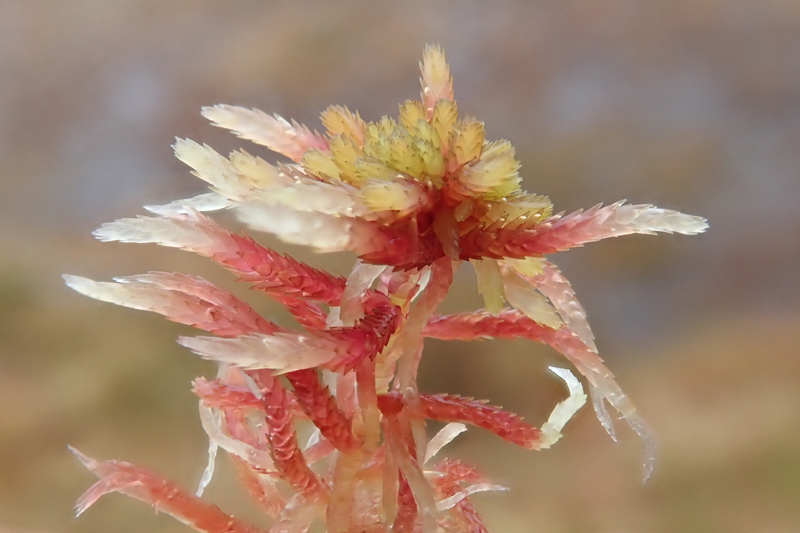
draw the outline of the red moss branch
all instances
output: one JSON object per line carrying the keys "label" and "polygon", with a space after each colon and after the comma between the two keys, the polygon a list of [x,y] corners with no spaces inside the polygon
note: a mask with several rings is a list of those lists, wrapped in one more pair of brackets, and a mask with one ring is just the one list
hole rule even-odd
{"label": "red moss branch", "polygon": [[326,320],[327,316],[320,305],[306,300],[301,299],[296,296],[287,294],[270,294],[274,299],[282,304],[294,317],[302,326],[308,330],[321,330],[327,327]]}
{"label": "red moss branch", "polygon": [[[259,398],[248,388],[244,386],[231,384],[218,380],[209,381],[202,377],[194,380],[192,390],[203,402],[207,407],[223,409],[257,409],[263,411],[263,400]],[[307,416],[294,397],[289,397],[290,407],[294,416],[299,419],[306,419]]]}
{"label": "red moss branch", "polygon": [[307,265],[259,244],[247,235],[242,236],[220,229],[230,235],[231,242],[235,245],[230,249],[215,253],[212,258],[232,269],[236,270],[242,280],[254,283],[254,288],[269,292],[295,294],[301,297],[323,302],[332,305],[338,305],[346,282],[345,278],[332,275]]}
{"label": "red moss branch", "polygon": [[289,483],[295,491],[313,498],[321,497],[326,491],[318,477],[312,472],[307,464],[299,447],[291,413],[289,395],[285,389],[276,381],[263,389],[264,396],[263,400],[265,413],[265,431],[274,463],[282,478]]}
{"label": "red moss branch", "polygon": [[350,421],[339,409],[335,399],[331,394],[328,388],[321,383],[316,370],[312,369],[308,369],[287,373],[286,376],[293,388],[295,397],[303,410],[309,417],[324,437],[330,441],[337,449],[347,452],[351,452],[359,448],[360,443],[353,435]]}
{"label": "red moss branch", "polygon": [[76,504],[76,511],[79,516],[102,496],[112,492],[120,492],[129,496],[150,504],[158,511],[162,511],[202,532],[209,533],[258,533],[262,531],[254,526],[245,523],[223,512],[217,507],[197,497],[186,492],[172,482],[165,480],[146,470],[126,462],[113,460],[101,462],[88,457],[73,449],[75,454],[87,468],[101,479],[87,490]]}
{"label": "red moss branch", "polygon": [[376,292],[369,295],[365,304],[365,316],[352,328],[332,328],[324,334],[338,341],[343,348],[342,352],[332,366],[335,371],[345,373],[355,369],[362,361],[374,359],[388,343],[391,337],[398,329],[402,320],[399,306],[393,305],[386,295]]}
{"label": "red moss branch", "polygon": [[90,297],[124,306],[158,313],[172,321],[188,325],[225,337],[233,337],[251,332],[273,333],[281,329],[275,324],[264,319],[247,304],[230,293],[217,287],[203,278],[175,273],[152,272],[147,274],[118,278],[115,282],[98,282],[77,276],[65,276],[66,283],[74,289]]}
{"label": "red moss branch", "polygon": [[443,474],[441,477],[432,478],[432,483],[443,490],[455,489],[451,495],[458,491],[458,484],[463,482],[472,483],[481,483],[487,481],[478,472],[474,467],[465,464],[458,460],[444,459],[431,467],[431,470]]}
{"label": "red moss branch", "polygon": [[601,357],[578,337],[576,333],[565,327],[556,330],[539,324],[517,310],[506,310],[495,316],[483,310],[476,312],[434,317],[425,328],[424,334],[429,337],[451,340],[473,340],[487,338],[524,338],[548,344],[566,357],[592,382],[596,379],[595,374],[607,378],[614,377],[605,366]]}
{"label": "red moss branch", "polygon": [[473,425],[487,430],[510,442],[529,449],[537,449],[540,442],[540,430],[524,422],[520,416],[497,407],[488,405],[484,401],[453,395],[436,395],[420,394],[415,406],[408,406],[398,391],[379,396],[379,405],[385,416],[389,416],[407,407],[411,407],[417,415],[442,422],[459,422]]}
{"label": "red moss branch", "polygon": [[246,387],[228,384],[218,380],[209,381],[202,377],[196,379],[192,382],[193,387],[192,391],[200,398],[207,407],[224,409],[228,408],[233,409],[241,409],[250,408],[263,410],[263,401],[256,396],[251,390]]}

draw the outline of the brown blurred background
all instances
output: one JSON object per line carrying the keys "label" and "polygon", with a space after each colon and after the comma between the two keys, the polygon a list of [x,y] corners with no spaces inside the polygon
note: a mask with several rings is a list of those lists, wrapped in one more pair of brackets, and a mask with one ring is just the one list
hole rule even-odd
{"label": "brown blurred background", "polygon": [[[556,257],[584,303],[606,360],[660,438],[654,478],[640,485],[641,443],[620,423],[618,445],[606,436],[589,408],[578,414],[560,445],[541,453],[525,452],[473,429],[448,450],[469,460],[513,491],[474,498],[493,532],[800,532],[800,143],[800,3],[795,0],[696,0],[309,2],[174,0],[0,0],[0,533],[181,532],[188,528],[120,495],[109,496],[77,521],[70,507],[93,479],[65,449],[68,443],[98,458],[123,458],[152,468],[193,489],[206,460],[206,446],[188,383],[214,367],[173,344],[174,337],[192,331],[154,316],[88,300],[62,286],[63,271],[101,279],[153,270],[178,270],[207,276],[272,315],[264,300],[209,263],[174,250],[94,242],[89,232],[104,221],[144,212],[139,207],[199,193],[203,187],[170,153],[174,135],[207,142],[223,152],[238,146],[264,152],[208,125],[199,115],[200,106],[222,102],[257,107],[319,127],[317,113],[330,103],[346,104],[371,120],[397,111],[397,104],[419,94],[417,62],[425,42],[442,43],[451,63],[460,111],[485,120],[491,138],[508,138],[516,145],[528,191],[549,194],[558,208],[567,211],[624,198],[707,216],[712,228],[705,236],[629,237],[588,246]],[[517,342],[428,343],[421,388],[490,398],[540,424],[565,393],[545,367],[562,361],[548,348]],[[220,473],[207,494],[226,510],[259,521],[221,457]],[[469,273],[462,270],[451,310],[481,305]],[[312,263],[347,273],[349,258],[300,255]]]}

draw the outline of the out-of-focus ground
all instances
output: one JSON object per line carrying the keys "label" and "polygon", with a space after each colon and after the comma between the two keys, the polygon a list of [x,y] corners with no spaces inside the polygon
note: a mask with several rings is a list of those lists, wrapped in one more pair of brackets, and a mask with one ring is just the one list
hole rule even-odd
{"label": "out-of-focus ground", "polygon": [[[172,343],[190,330],[150,315],[91,301],[65,289],[59,277],[64,271],[101,279],[153,270],[195,272],[231,288],[226,272],[178,251],[95,242],[89,232],[106,220],[142,213],[141,206],[199,193],[202,186],[173,158],[169,147],[175,135],[207,142],[223,152],[238,146],[263,152],[207,125],[198,114],[200,106],[222,102],[258,107],[319,127],[317,113],[330,103],[349,105],[368,119],[396,113],[397,104],[418,94],[417,63],[425,42],[441,42],[451,62],[460,112],[485,120],[491,138],[508,138],[516,145],[527,190],[550,195],[558,209],[570,210],[625,198],[708,216],[712,229],[704,236],[625,237],[557,256],[586,307],[606,360],[660,438],[655,475],[642,487],[640,442],[620,424],[618,445],[605,435],[589,408],[580,412],[557,447],[542,453],[526,452],[473,429],[448,450],[473,462],[512,492],[474,497],[493,532],[667,532],[786,533],[800,531],[800,130],[800,3],[795,0],[639,0],[476,2],[320,2],[84,0],[3,0],[0,4],[0,495],[0,533],[180,532],[188,529],[132,500],[112,494],[78,520],[72,518],[72,503],[93,480],[66,451],[67,443],[99,458],[123,458],[152,468],[192,488],[205,464],[206,440],[199,425],[189,380],[214,368]],[[565,392],[545,369],[561,360],[549,349],[522,342],[428,343],[421,388],[486,397],[540,423]],[[208,493],[224,509],[258,521],[221,457],[221,472]],[[481,305],[466,270],[449,308],[464,309]],[[348,259],[304,255],[311,263],[347,272]],[[239,285],[235,290],[267,313],[259,296]]]}

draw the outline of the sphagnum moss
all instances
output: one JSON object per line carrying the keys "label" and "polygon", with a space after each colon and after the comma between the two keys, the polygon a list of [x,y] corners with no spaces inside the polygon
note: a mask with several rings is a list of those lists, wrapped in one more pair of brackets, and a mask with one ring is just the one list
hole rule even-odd
{"label": "sphagnum moss", "polygon": [[[181,338],[179,342],[204,358],[220,363],[216,380],[196,379],[193,390],[200,398],[201,421],[210,439],[210,460],[195,496],[141,468],[119,461],[100,462],[74,452],[101,479],[77,502],[80,514],[105,493],[121,492],[147,502],[200,531],[238,533],[258,531],[200,498],[211,479],[218,447],[229,453],[249,494],[273,520],[272,532],[305,532],[314,520],[323,520],[329,532],[483,532],[486,528],[468,498],[474,492],[504,489],[485,480],[475,469],[455,460],[432,460],[442,448],[471,424],[533,451],[548,448],[560,438],[564,425],[587,400],[580,382],[567,369],[552,369],[569,387],[569,396],[540,428],[483,401],[451,395],[419,393],[415,379],[425,337],[465,340],[520,337],[547,343],[564,355],[587,381],[598,418],[614,437],[606,400],[646,442],[645,476],[652,470],[653,442],[631,403],[600,359],[585,313],[566,278],[544,256],[608,237],[657,232],[697,234],[708,227],[704,219],[650,206],[617,204],[556,216],[547,197],[523,192],[513,146],[507,141],[486,141],[482,121],[458,114],[449,68],[440,47],[426,47],[421,65],[422,99],[401,104],[398,118],[368,122],[346,108],[331,105],[322,113],[325,135],[264,112],[225,105],[203,108],[203,116],[241,137],[290,158],[294,163],[273,165],[242,150],[224,157],[207,146],[179,138],[174,151],[213,192],[147,209],[154,214],[107,223],[94,233],[100,240],[156,244],[188,250],[210,258],[287,307],[304,331],[292,331],[265,319],[244,302],[199,277],[159,272],[102,282],[66,275],[67,284],[82,294],[111,303],[156,312],[214,335]],[[347,279],[313,268],[263,246],[250,237],[225,230],[203,213],[230,209],[249,227],[322,252],[351,250],[358,258]],[[436,309],[450,288],[455,268],[464,260],[473,264],[486,309],[450,316],[439,316]],[[424,431],[427,418],[447,424],[431,440]],[[298,442],[297,423],[316,427],[308,443]]]}

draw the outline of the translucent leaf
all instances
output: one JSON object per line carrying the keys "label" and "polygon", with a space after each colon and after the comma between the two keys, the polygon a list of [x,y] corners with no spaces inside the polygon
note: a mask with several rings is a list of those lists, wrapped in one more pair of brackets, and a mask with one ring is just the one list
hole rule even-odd
{"label": "translucent leaf", "polygon": [[437,510],[441,512],[450,509],[472,494],[480,492],[493,491],[505,491],[510,490],[506,487],[489,483],[480,483],[478,484],[471,485],[454,495],[437,502]]}
{"label": "translucent leaf", "polygon": [[506,298],[513,307],[521,311],[538,323],[554,329],[560,327],[562,321],[553,305],[531,285],[515,272],[508,270],[502,270],[503,282]]}
{"label": "translucent leaf", "polygon": [[152,273],[116,279],[116,283],[98,282],[77,276],[64,275],[64,280],[69,287],[84,295],[103,301],[131,308],[159,313],[173,321],[193,326],[221,336],[234,336],[253,332],[272,333],[279,329],[276,325],[265,320],[248,305],[231,294],[218,288],[202,278],[172,273]]}
{"label": "translucent leaf", "polygon": [[534,279],[541,274],[542,274],[546,260],[544,258],[536,257],[530,257],[526,258],[520,259],[507,258],[502,260],[504,264],[510,267],[524,277],[530,279]]}
{"label": "translucent leaf", "polygon": [[214,237],[208,230],[197,222],[195,217],[180,215],[167,217],[147,217],[125,218],[104,224],[92,233],[103,242],[115,241],[133,243],[156,243],[163,246],[196,250],[205,248],[214,244]]}
{"label": "translucent leaf", "polygon": [[[392,427],[385,433],[391,450],[393,459],[402,472],[410,487],[422,518],[422,533],[436,533],[437,515],[437,510],[432,488],[426,480],[418,462],[411,455],[396,427]],[[394,426],[390,421],[389,427]]]}
{"label": "translucent leaf", "polygon": [[543,260],[541,274],[534,277],[534,283],[539,291],[550,299],[567,327],[576,333],[581,340],[592,350],[597,351],[594,335],[589,325],[585,310],[578,300],[570,283],[561,273],[555,265]]}
{"label": "translucent leaf", "polygon": [[222,428],[221,421],[218,414],[214,410],[207,407],[201,403],[200,408],[200,419],[203,429],[212,441],[227,452],[241,458],[248,464],[264,472],[276,472],[272,458],[268,452],[253,447],[239,440],[234,439],[225,433]]}
{"label": "translucent leaf", "polygon": [[364,263],[359,260],[354,266],[349,276],[342,296],[339,316],[341,320],[342,325],[350,327],[354,325],[356,321],[362,318],[363,314],[363,307],[361,299],[374,282],[388,267],[384,265],[373,265]]}
{"label": "translucent leaf", "polygon": [[186,214],[194,211],[201,212],[205,212],[216,211],[231,208],[234,204],[232,201],[220,194],[215,192],[209,192],[188,199],[176,200],[167,204],[161,205],[155,205],[143,206],[146,210],[159,215]]}
{"label": "translucent leaf", "polygon": [[614,442],[617,442],[617,439],[612,419],[606,408],[604,397],[598,388],[594,385],[590,383],[589,388],[593,406],[597,417],[603,427]]}
{"label": "translucent leaf", "polygon": [[492,314],[498,314],[503,308],[506,302],[504,287],[504,281],[496,260],[492,259],[485,259],[483,260],[470,260],[473,266],[477,275],[478,291],[483,297],[486,310]]}
{"label": "translucent leaf", "polygon": [[197,491],[196,492],[196,496],[201,497],[205,489],[211,482],[215,470],[216,458],[219,445],[214,441],[209,439],[208,462],[199,482]]}
{"label": "translucent leaf", "polygon": [[442,448],[451,442],[460,434],[466,431],[467,427],[461,423],[453,422],[446,425],[429,441],[424,459],[424,463],[426,463],[432,459]]}
{"label": "translucent leaf", "polygon": [[569,397],[565,400],[556,405],[546,423],[541,426],[541,449],[547,449],[560,439],[562,429],[577,411],[585,404],[587,397],[581,384],[569,370],[555,367],[548,368],[565,382],[569,390]]}

